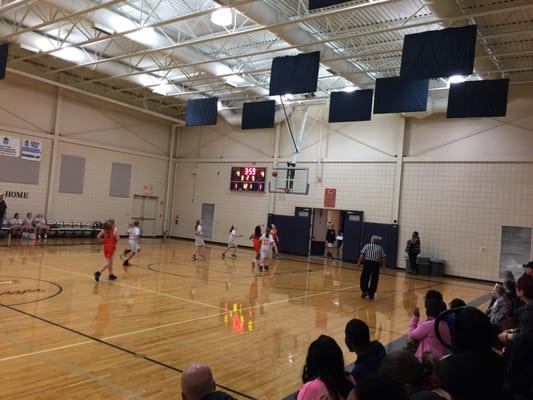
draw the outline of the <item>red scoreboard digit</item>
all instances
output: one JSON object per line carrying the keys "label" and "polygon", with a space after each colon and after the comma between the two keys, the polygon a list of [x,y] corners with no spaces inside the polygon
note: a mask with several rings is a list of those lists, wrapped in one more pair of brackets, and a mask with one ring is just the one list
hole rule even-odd
{"label": "red scoreboard digit", "polygon": [[232,167],[230,186],[230,190],[235,191],[265,192],[266,168],[252,166],[250,167]]}

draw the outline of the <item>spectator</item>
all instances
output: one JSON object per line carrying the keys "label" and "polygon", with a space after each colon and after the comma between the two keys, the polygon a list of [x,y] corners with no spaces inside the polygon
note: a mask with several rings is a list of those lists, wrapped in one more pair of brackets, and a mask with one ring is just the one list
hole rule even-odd
{"label": "spectator", "polygon": [[454,348],[451,355],[443,359],[439,373],[440,381],[443,389],[450,393],[454,400],[472,400],[476,399],[491,400],[501,400],[504,372],[504,367],[501,357],[491,349],[492,335],[489,318],[481,311],[471,306],[450,312],[456,313],[453,335]]}
{"label": "spectator", "polygon": [[344,372],[344,361],[342,351],[334,339],[328,336],[322,335],[319,338],[310,344],[302,377],[303,384],[300,389],[297,396],[297,400],[345,400],[354,386],[354,382],[352,377]]}
{"label": "spectator", "polygon": [[[427,320],[420,322],[420,312],[417,307],[413,312],[413,316],[409,326],[409,338],[418,341],[418,347],[414,356],[421,361],[423,353],[430,352],[436,356],[441,357],[449,353],[448,349],[438,340],[435,334],[435,319],[440,313],[446,310],[446,304],[437,298],[431,298],[426,301],[426,310]],[[441,323],[438,327],[441,336],[446,343],[451,344],[449,326],[445,323]]]}
{"label": "spectator", "polygon": [[34,225],[34,219],[32,215],[32,213],[27,213],[27,215],[23,222],[22,229],[23,232],[26,232],[30,234],[34,234],[36,233],[36,229]]}
{"label": "spectator", "polygon": [[22,228],[24,221],[20,216],[19,213],[15,213],[13,217],[9,220],[10,234],[15,237],[20,235],[22,231]]}
{"label": "spectator", "polygon": [[397,385],[389,379],[378,377],[368,377],[360,382],[350,394],[347,400],[407,400],[409,399],[405,392]]}
{"label": "spectator", "polygon": [[423,365],[417,360],[413,354],[407,351],[399,351],[388,354],[383,361],[378,371],[378,376],[382,378],[389,379],[394,382],[413,400],[420,400],[424,399],[433,400],[450,399],[449,394],[437,388],[431,388],[431,390],[425,390],[423,386],[425,382],[424,371]]}
{"label": "spectator", "polygon": [[465,307],[466,305],[465,301],[459,298],[456,298],[452,300],[449,305],[450,309],[460,308],[461,307]]}
{"label": "spectator", "polygon": [[421,251],[421,244],[418,231],[413,231],[411,239],[407,241],[406,250],[405,250],[408,255],[410,263],[410,268],[411,272],[416,274],[418,273],[417,258]]}
{"label": "spectator", "polygon": [[34,221],[34,224],[37,230],[37,236],[40,240],[43,236],[46,240],[50,229],[45,220],[42,214],[37,214],[37,215]]}
{"label": "spectator", "polygon": [[380,267],[385,267],[386,257],[384,250],[379,243],[381,239],[378,235],[373,235],[371,238],[371,243],[365,245],[361,251],[359,259],[356,266],[357,270],[364,261],[363,270],[360,277],[360,287],[362,292],[361,297],[364,298],[368,297],[372,300],[377,289],[379,278],[379,273]]}
{"label": "spectator", "polygon": [[523,268],[525,269],[525,274],[530,275],[528,276],[533,276],[533,261],[531,261],[526,264],[523,264]]}
{"label": "spectator", "polygon": [[505,357],[508,365],[507,369],[508,375],[507,377],[514,394],[523,396],[528,399],[533,393],[533,306],[533,276],[525,274],[517,280],[517,293],[520,298],[525,304],[519,310],[519,323],[517,329],[505,331],[499,335],[500,340],[506,345]]}
{"label": "spectator", "polygon": [[352,369],[351,374],[356,383],[369,376],[375,376],[380,364],[386,355],[386,351],[383,345],[378,340],[370,341],[370,335],[368,326],[365,322],[357,319],[352,319],[347,324],[345,328],[345,343],[349,350],[357,354],[357,358]]}
{"label": "spectator", "polygon": [[234,400],[233,397],[223,392],[216,391],[216,385],[210,368],[206,365],[194,363],[184,369],[181,379],[181,384],[182,400]]}
{"label": "spectator", "polygon": [[511,304],[513,312],[519,307],[520,301],[516,293],[516,281],[514,275],[511,271],[508,270],[504,272],[504,276],[503,285]]}
{"label": "spectator", "polygon": [[7,205],[3,197],[4,196],[3,193],[0,193],[0,227],[2,227],[5,218],[7,207]]}
{"label": "spectator", "polygon": [[511,304],[507,296],[506,292],[502,284],[496,284],[493,289],[493,293],[496,299],[491,307],[487,311],[491,324],[496,327],[499,333],[499,327],[502,322],[510,315],[511,311]]}
{"label": "spectator", "polygon": [[424,298],[426,305],[427,303],[427,301],[433,298],[438,299],[436,300],[444,301],[444,299],[442,293],[436,290],[431,289],[427,291],[425,296]]}

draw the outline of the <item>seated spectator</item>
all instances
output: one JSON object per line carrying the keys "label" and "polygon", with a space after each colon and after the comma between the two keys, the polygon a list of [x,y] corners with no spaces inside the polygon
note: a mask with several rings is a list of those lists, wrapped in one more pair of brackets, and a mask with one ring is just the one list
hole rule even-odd
{"label": "seated spectator", "polygon": [[519,309],[519,320],[518,327],[513,330],[507,330],[499,335],[500,340],[506,345],[505,358],[507,362],[508,381],[510,382],[513,394],[523,396],[524,399],[530,399],[533,394],[533,276],[525,274],[517,280],[517,293],[520,299],[526,304]]}
{"label": "seated spectator", "polygon": [[399,386],[389,379],[373,376],[364,379],[356,385],[356,386],[349,395],[348,400],[407,400],[409,399],[405,392]]}
{"label": "seated spectator", "polygon": [[368,326],[365,322],[357,319],[352,319],[347,324],[345,328],[345,343],[349,350],[358,354],[351,373],[356,383],[360,380],[368,376],[375,376],[381,362],[386,355],[386,351],[383,345],[378,340],[370,341],[370,334]]}
{"label": "seated spectator", "polygon": [[42,214],[37,214],[37,215],[34,221],[34,224],[37,230],[37,236],[39,239],[43,237],[46,239],[48,235],[50,229],[45,220]]}
{"label": "seated spectator", "polygon": [[18,236],[21,234],[24,221],[20,216],[19,213],[15,213],[13,217],[9,220],[10,234],[13,236]]}
{"label": "seated spectator", "polygon": [[504,274],[503,286],[505,290],[513,308],[513,312],[517,308],[519,301],[519,299],[516,293],[516,281],[514,275],[512,271],[506,270]]}
{"label": "seated spectator", "polygon": [[507,296],[506,292],[502,284],[497,284],[494,286],[493,293],[496,299],[492,305],[487,311],[491,323],[499,333],[499,327],[502,322],[510,315],[511,311],[511,305],[510,301]]}
{"label": "seated spectator", "polygon": [[183,371],[181,379],[181,384],[182,400],[234,400],[233,397],[223,392],[216,391],[216,385],[210,368],[206,365],[195,363],[190,365]]}
{"label": "seated spectator", "polygon": [[344,363],[343,354],[341,349],[333,338],[322,334],[318,339],[311,343],[309,347],[302,377],[303,384],[299,390],[297,396],[297,400],[345,400],[354,386],[354,381],[350,374],[344,373]]}
{"label": "seated spectator", "polygon": [[523,267],[525,271],[524,274],[528,275],[533,276],[533,261],[531,261],[526,264],[523,264]]}
{"label": "seated spectator", "polygon": [[36,229],[34,225],[34,219],[31,213],[27,213],[26,217],[23,221],[22,228],[22,232],[26,232],[31,234],[35,234],[36,233]]}
{"label": "seated spectator", "polygon": [[456,298],[452,300],[449,305],[450,309],[465,307],[466,305],[465,301],[459,298]]}
{"label": "seated spectator", "polygon": [[501,400],[504,374],[504,366],[501,357],[491,349],[492,335],[489,318],[481,311],[472,307],[455,310],[456,314],[453,335],[454,348],[451,355],[443,359],[440,367],[439,376],[442,388],[448,392],[454,400],[472,400],[476,399],[491,400]]}
{"label": "seated spectator", "polygon": [[[427,319],[420,322],[420,312],[417,307],[413,312],[413,316],[410,323],[408,334],[409,338],[418,342],[418,346],[415,355],[418,360],[421,360],[423,353],[430,352],[438,357],[442,357],[450,352],[437,338],[435,334],[435,319],[440,313],[446,310],[446,304],[437,298],[431,298],[426,301],[426,311]],[[447,343],[451,344],[450,332],[447,323],[441,322],[438,327],[441,336]]]}
{"label": "seated spectator", "polygon": [[450,395],[438,387],[437,380],[433,381],[433,386],[427,389],[423,388],[426,382],[424,367],[411,352],[405,351],[397,351],[386,356],[378,370],[378,376],[382,378],[391,380],[407,394],[411,400],[419,400],[423,399],[436,400],[450,399]]}

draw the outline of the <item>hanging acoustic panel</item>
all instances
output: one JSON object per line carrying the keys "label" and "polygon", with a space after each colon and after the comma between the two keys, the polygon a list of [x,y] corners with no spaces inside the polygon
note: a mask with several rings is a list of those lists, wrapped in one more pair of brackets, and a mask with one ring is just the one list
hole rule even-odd
{"label": "hanging acoustic panel", "polygon": [[367,89],[365,90],[359,90],[351,92],[345,92],[341,91],[337,92],[332,92],[330,98],[329,119],[329,123],[338,122],[363,121],[371,120],[372,107],[373,89]]}
{"label": "hanging acoustic panel", "polygon": [[6,70],[8,56],[9,44],[7,43],[3,43],[5,44],[0,44],[0,79],[4,79]]}
{"label": "hanging acoustic panel", "polygon": [[320,51],[307,53],[291,56],[277,57],[273,59],[271,70],[270,85],[270,95],[280,95],[315,92],[317,88],[317,84],[320,59]]}
{"label": "hanging acoustic panel", "polygon": [[309,0],[309,10],[314,10],[320,8],[327,7],[338,4],[345,3],[352,0]]}
{"label": "hanging acoustic panel", "polygon": [[374,101],[374,114],[387,113],[416,112],[426,111],[429,85],[429,80],[425,79],[417,80],[403,80],[397,77],[387,78],[376,79]]}
{"label": "hanging acoustic panel", "polygon": [[476,24],[463,27],[445,29],[406,35],[404,39],[400,75],[401,79],[421,79],[447,77],[454,75],[469,75],[473,73],[477,28]]}
{"label": "hanging acoustic panel", "polygon": [[499,80],[469,81],[450,85],[448,100],[447,118],[453,118],[484,117],[502,117],[506,116],[509,79],[497,79]]}
{"label": "hanging acoustic panel", "polygon": [[218,98],[213,98],[187,100],[186,122],[186,126],[215,125],[217,124],[217,115],[218,117],[217,106]]}
{"label": "hanging acoustic panel", "polygon": [[267,101],[244,103],[243,106],[243,112],[242,116],[241,129],[261,129],[274,127],[275,107],[275,100],[269,100]]}

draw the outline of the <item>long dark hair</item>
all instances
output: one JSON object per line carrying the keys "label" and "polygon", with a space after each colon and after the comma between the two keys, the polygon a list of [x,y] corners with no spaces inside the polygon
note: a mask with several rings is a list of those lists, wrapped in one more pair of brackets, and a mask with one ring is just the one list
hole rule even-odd
{"label": "long dark hair", "polygon": [[309,347],[302,376],[302,381],[306,383],[318,378],[323,382],[334,399],[347,398],[354,385],[345,377],[344,368],[344,362],[342,350],[333,338],[325,335],[320,335],[317,340],[311,343]]}
{"label": "long dark hair", "polygon": [[258,224],[255,228],[255,229],[254,233],[257,238],[260,238],[262,234],[261,229],[261,228]]}
{"label": "long dark hair", "polygon": [[265,236],[267,239],[270,235],[271,233],[271,228],[269,227],[267,227],[265,231]]}
{"label": "long dark hair", "polygon": [[195,231],[201,223],[200,220],[197,220],[195,226]]}
{"label": "long dark hair", "polygon": [[231,227],[229,231],[230,234],[234,229],[234,225],[231,225]]}

